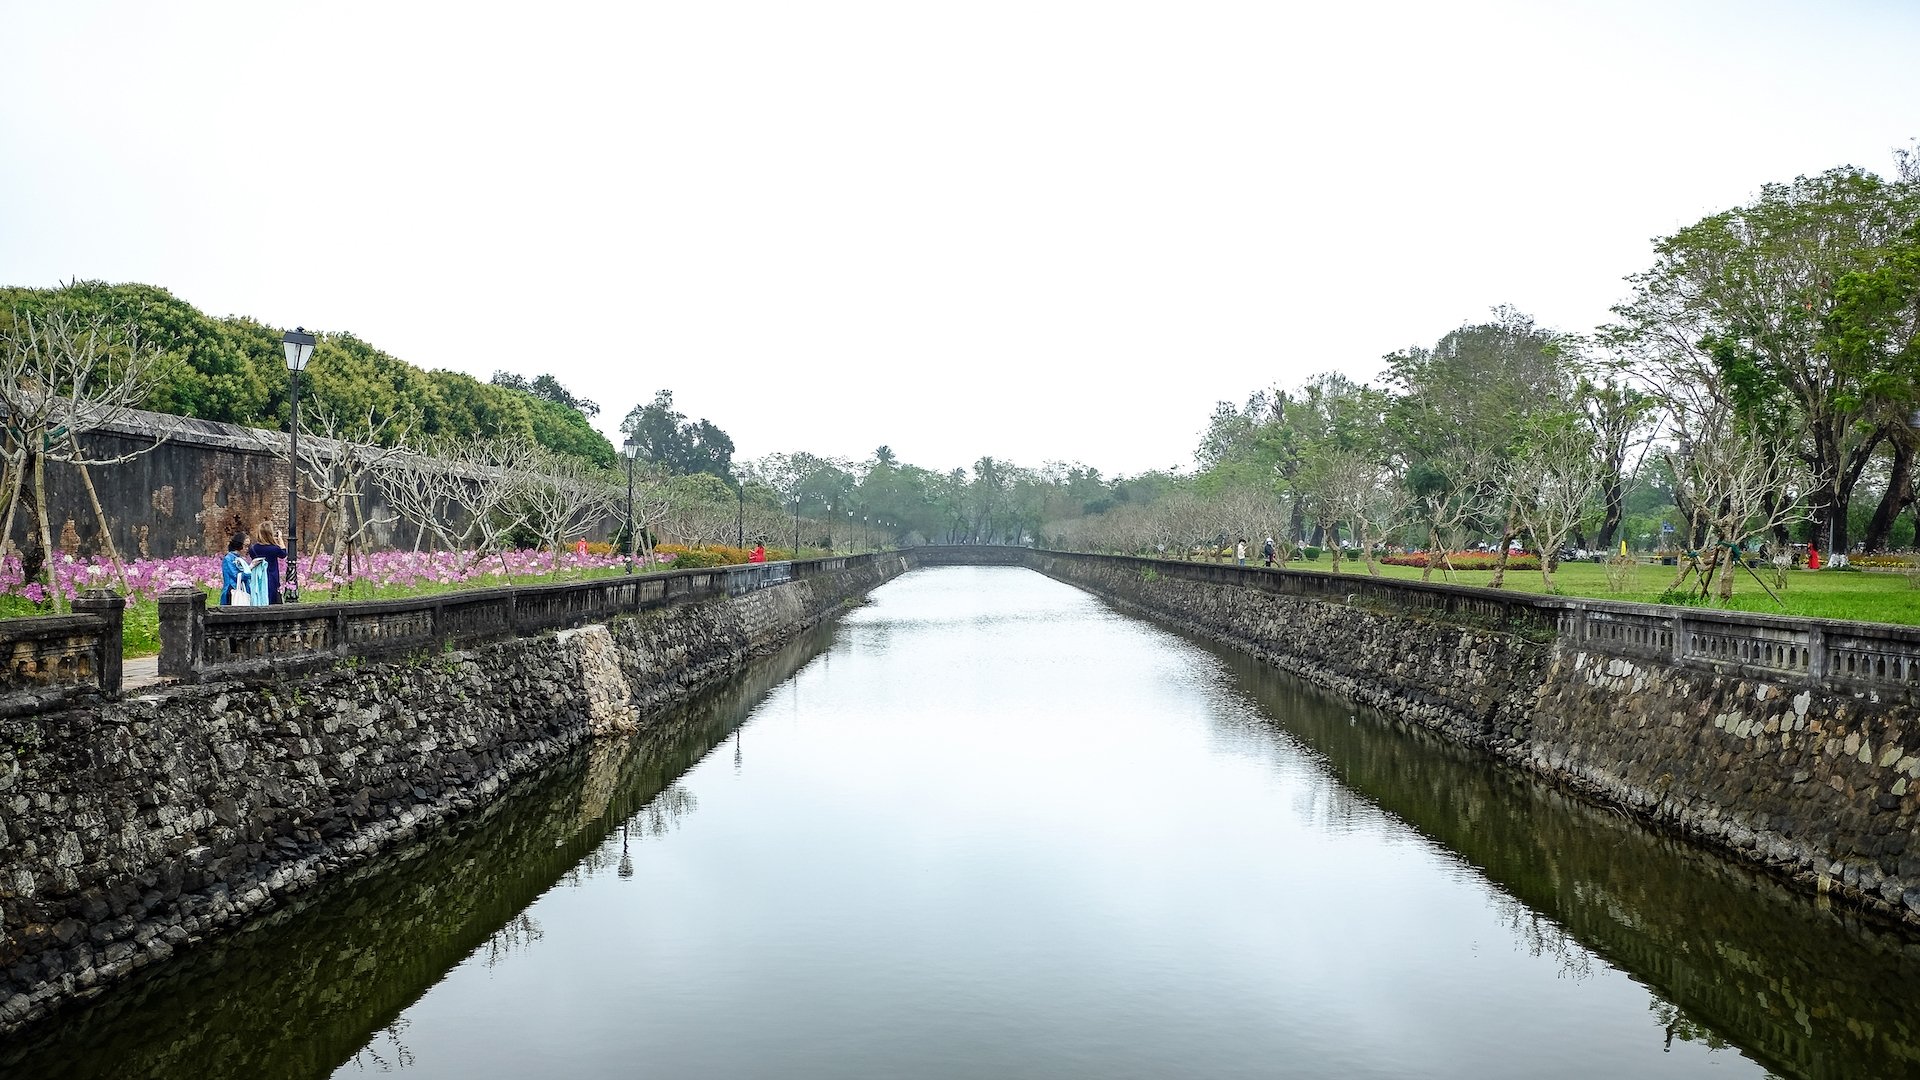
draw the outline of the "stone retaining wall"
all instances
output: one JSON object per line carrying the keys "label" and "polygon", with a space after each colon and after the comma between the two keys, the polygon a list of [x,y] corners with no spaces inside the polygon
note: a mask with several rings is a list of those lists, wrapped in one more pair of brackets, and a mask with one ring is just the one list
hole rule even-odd
{"label": "stone retaining wall", "polygon": [[1708,671],[1610,648],[1604,640],[1569,642],[1550,631],[1488,629],[1419,612],[1285,595],[1159,573],[1143,561],[1029,553],[1012,559],[1131,608],[1168,619],[1357,699],[1393,712],[1653,823],[1674,829],[1738,858],[1913,926],[1920,926],[1920,707],[1911,691],[1870,689],[1838,679]]}
{"label": "stone retaining wall", "polygon": [[332,669],[296,679],[215,682],[139,697],[0,719],[0,1033],[13,1031],[213,934],[446,818],[483,807],[503,785],[600,732],[633,729],[839,609],[846,602],[906,569],[905,557],[890,556],[737,597],[676,604],[578,629],[383,662],[344,660]]}

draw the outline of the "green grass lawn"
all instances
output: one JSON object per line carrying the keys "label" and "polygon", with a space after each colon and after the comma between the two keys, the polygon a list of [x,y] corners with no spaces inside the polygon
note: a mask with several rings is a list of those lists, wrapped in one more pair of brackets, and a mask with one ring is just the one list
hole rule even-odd
{"label": "green grass lawn", "polygon": [[[1788,571],[1785,587],[1773,589],[1783,603],[1777,604],[1745,570],[1738,570],[1731,603],[1723,606],[1717,602],[1718,579],[1714,582],[1715,601],[1700,606],[1749,612],[1914,625],[1920,625],[1920,594],[1903,572],[1861,571]],[[1590,563],[1564,563],[1554,572],[1555,595],[1653,603],[1668,589],[1679,569],[1651,564],[1634,566],[1625,588],[1615,593],[1610,586],[1607,566]],[[1546,591],[1540,570],[1507,571],[1503,588],[1519,592],[1542,593]],[[1465,571],[1454,574],[1453,584],[1485,587],[1491,579],[1490,571]],[[1381,565],[1382,577],[1420,581],[1421,569]],[[1316,561],[1289,563],[1287,568],[1312,572],[1330,572],[1330,559],[1324,555]],[[1341,574],[1366,573],[1365,564],[1342,560]],[[1761,578],[1773,587],[1771,570],[1759,570]],[[1443,584],[1443,574],[1436,569],[1431,581]],[[1690,577],[1688,587],[1697,591]]]}

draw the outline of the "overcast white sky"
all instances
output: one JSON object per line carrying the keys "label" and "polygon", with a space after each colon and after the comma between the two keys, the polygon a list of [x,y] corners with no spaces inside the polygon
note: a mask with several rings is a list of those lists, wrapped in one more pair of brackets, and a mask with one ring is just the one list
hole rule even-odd
{"label": "overcast white sky", "polygon": [[912,3],[175,4],[0,0],[0,283],[45,287],[73,277],[158,284],[208,312],[353,333],[420,366],[553,375],[603,405],[603,429],[660,387],[731,433],[744,457],[794,448],[861,459],[883,442],[913,464],[951,468],[988,453],[1023,464],[1077,458],[1110,473],[1187,465],[1213,402],[1332,369],[1371,377],[1381,356],[1512,304],[1563,330],[1591,329],[1650,258],[1649,239],[1749,198],[1761,184],[1848,163],[1881,170],[1920,132],[1920,2],[1696,2],[1065,3]]}

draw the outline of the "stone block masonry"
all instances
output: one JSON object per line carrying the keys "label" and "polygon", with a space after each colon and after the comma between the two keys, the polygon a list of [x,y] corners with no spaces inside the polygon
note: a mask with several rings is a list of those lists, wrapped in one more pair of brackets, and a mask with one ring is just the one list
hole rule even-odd
{"label": "stone block masonry", "polygon": [[734,597],[650,608],[606,623],[453,651],[430,651],[382,662],[348,660],[300,678],[223,681],[0,719],[0,1034],[15,1031],[261,911],[449,817],[478,809],[508,783],[599,733],[633,730],[668,708],[732,676],[753,656],[777,647],[908,566],[905,557],[888,556]]}
{"label": "stone block masonry", "polygon": [[1746,863],[1765,867],[1810,889],[1920,927],[1920,702],[1909,687],[1875,687],[1837,676],[1760,671],[1749,661],[1714,670],[1661,657],[1642,642],[1597,638],[1571,640],[1536,625],[1509,632],[1422,610],[1397,610],[1354,593],[1345,604],[1329,596],[1299,596],[1207,580],[1174,564],[1030,552],[1014,560],[1143,613],[1167,619],[1368,704],[1381,707],[1655,825],[1674,830]]}

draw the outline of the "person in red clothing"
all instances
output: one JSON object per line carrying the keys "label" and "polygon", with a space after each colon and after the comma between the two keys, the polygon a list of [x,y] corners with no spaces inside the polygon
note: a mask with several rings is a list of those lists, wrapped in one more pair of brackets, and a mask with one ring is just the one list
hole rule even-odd
{"label": "person in red clothing", "polygon": [[1808,552],[1807,568],[1810,570],[1819,570],[1821,567],[1821,562],[1819,554],[1815,546],[1809,545]]}
{"label": "person in red clothing", "polygon": [[766,550],[763,543],[756,541],[756,545],[749,556],[748,563],[765,563],[767,560]]}

